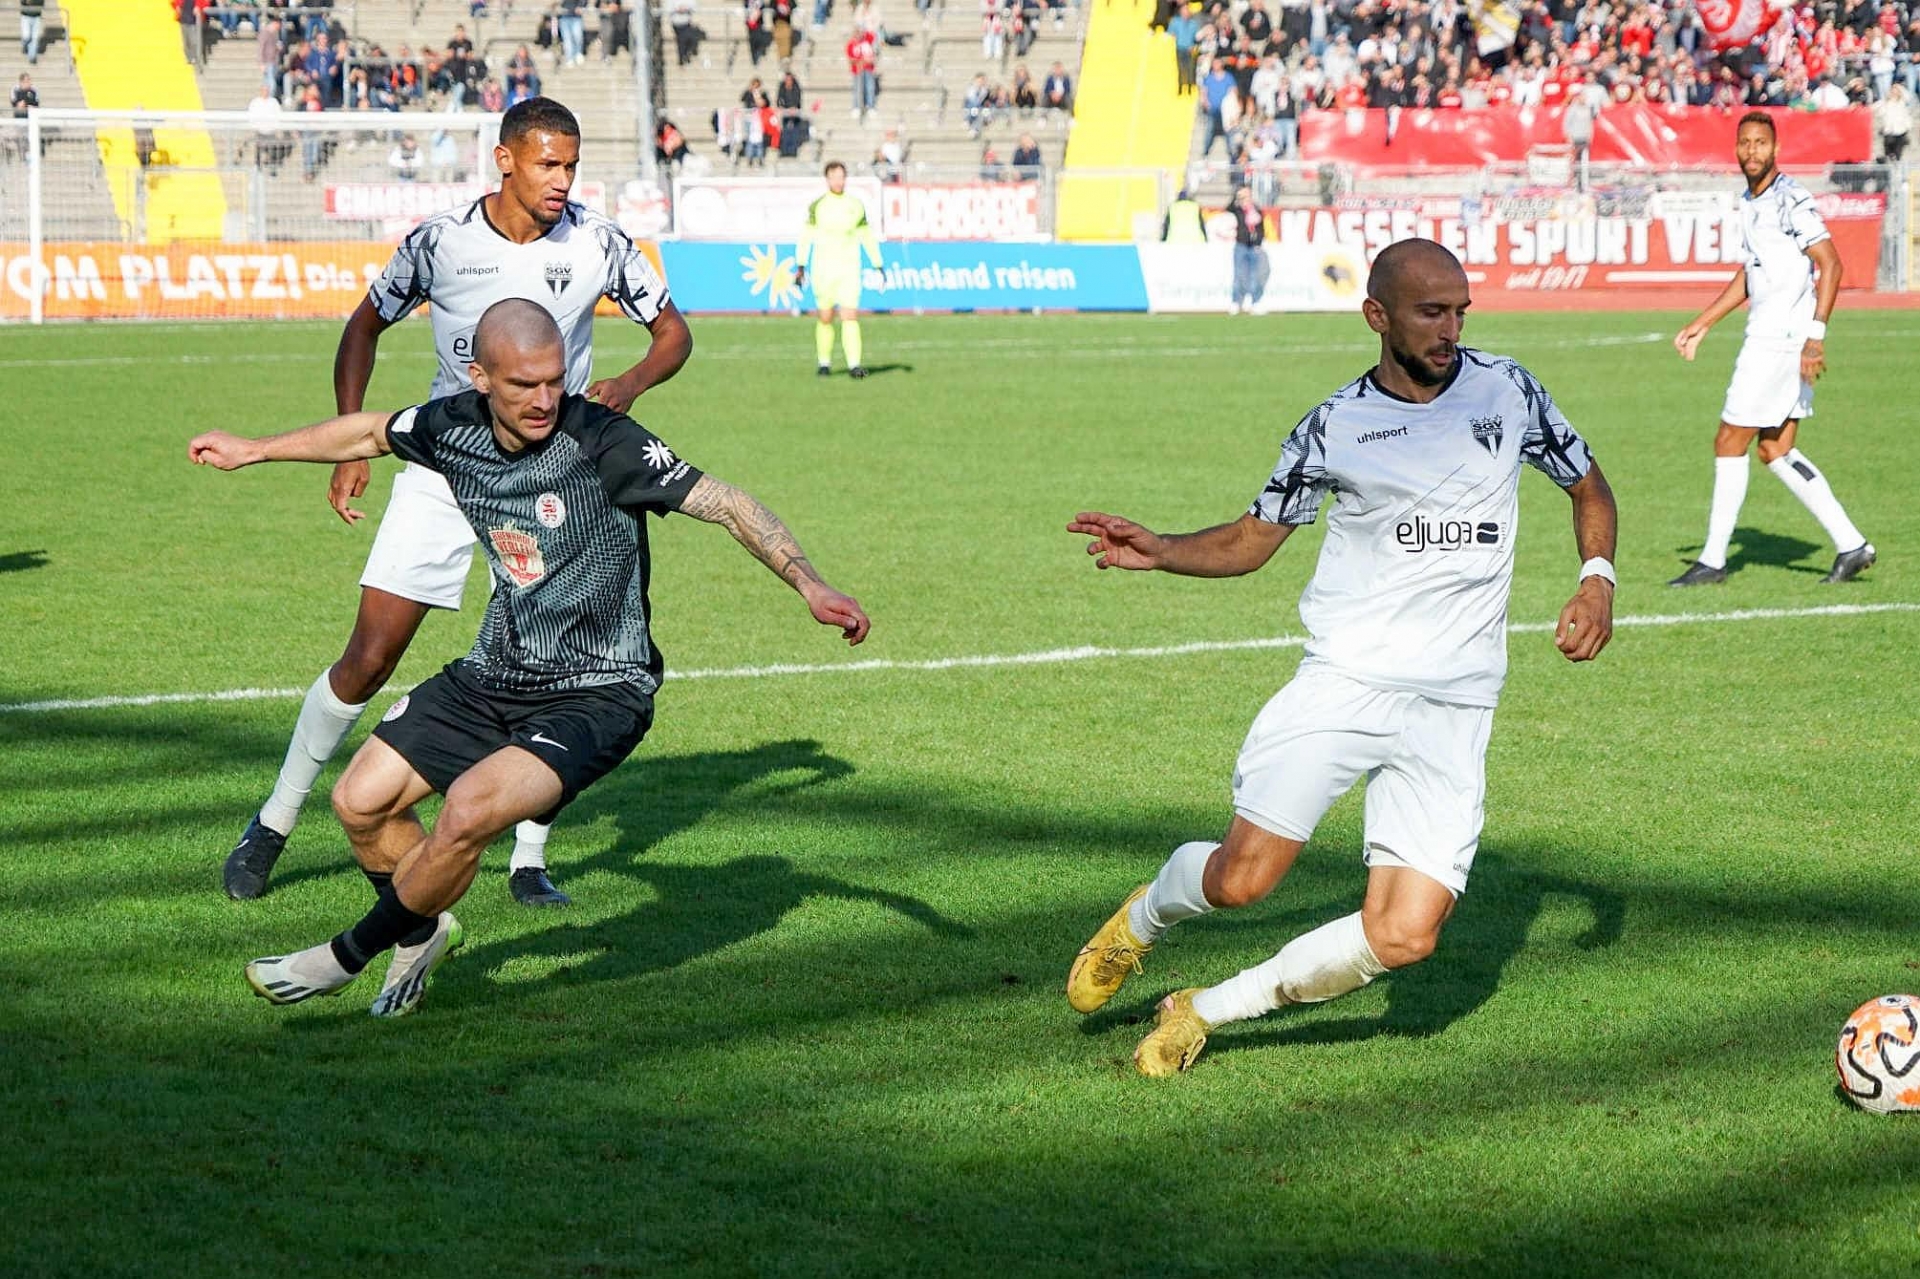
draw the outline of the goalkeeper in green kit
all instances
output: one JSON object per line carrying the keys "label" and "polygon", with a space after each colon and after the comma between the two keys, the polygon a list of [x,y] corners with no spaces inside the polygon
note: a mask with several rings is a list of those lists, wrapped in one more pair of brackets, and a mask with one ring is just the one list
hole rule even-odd
{"label": "goalkeeper in green kit", "polygon": [[846,193],[847,166],[836,160],[826,165],[825,176],[829,190],[809,206],[807,221],[797,244],[795,288],[805,286],[810,266],[818,316],[816,331],[818,376],[829,377],[833,345],[833,320],[836,307],[840,313],[842,345],[851,378],[865,378],[858,311],[861,294],[861,249],[875,268],[881,267],[880,242],[861,200]]}

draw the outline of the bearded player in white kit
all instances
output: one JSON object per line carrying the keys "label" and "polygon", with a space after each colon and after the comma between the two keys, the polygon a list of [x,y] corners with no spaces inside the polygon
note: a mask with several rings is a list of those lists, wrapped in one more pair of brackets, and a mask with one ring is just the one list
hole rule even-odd
{"label": "bearded player in white kit", "polygon": [[[571,111],[551,99],[536,96],[503,115],[495,158],[503,178],[498,191],[423,221],[406,238],[345,327],[336,356],[334,382],[338,413],[360,412],[382,332],[428,302],[438,364],[428,399],[467,391],[474,332],[482,314],[497,301],[516,297],[536,300],[554,316],[566,340],[566,388],[623,414],[645,391],[673,377],[691,354],[692,335],[654,268],[616,223],[568,198],[579,160],[580,128]],[[355,626],[343,656],[308,689],[276,787],[224,862],[224,891],[236,900],[259,898],[313,785],[372,697],[389,679],[430,608],[460,608],[475,538],[441,475],[410,463],[399,473],[368,559]],[[590,383],[594,306],[603,295],[651,333],[646,357],[622,374]],[[545,873],[546,826],[526,821],[518,827],[508,882],[515,900],[534,907],[568,904]],[[364,517],[349,505],[369,484],[369,466],[362,460],[334,468],[328,502],[349,525]]]}
{"label": "bearded player in white kit", "polygon": [[1381,252],[1369,276],[1364,318],[1381,339],[1380,363],[1309,413],[1286,439],[1276,471],[1240,520],[1186,535],[1161,535],[1112,514],[1080,513],[1068,530],[1091,535],[1098,566],[1222,577],[1255,571],[1333,495],[1326,539],[1299,612],[1311,636],[1296,676],[1257,715],[1233,771],[1233,817],[1223,842],[1190,842],[1177,848],[1152,882],[1135,890],[1076,957],[1066,987],[1073,1008],[1087,1014],[1107,1003],[1167,929],[1181,920],[1258,901],[1279,885],[1330,804],[1364,775],[1367,886],[1360,910],[1296,938],[1273,957],[1210,989],[1188,988],[1167,996],[1133,1059],[1143,1075],[1168,1076],[1190,1067],[1214,1028],[1292,1004],[1325,1002],[1429,956],[1466,882],[1482,827],[1486,745],[1506,666],[1506,611],[1512,576],[1521,463],[1541,469],[1569,494],[1581,567],[1576,592],[1560,615],[1554,643],[1571,662],[1595,658],[1611,636],[1616,515],[1613,497],[1588,448],[1538,382],[1515,361],[1456,345],[1470,300],[1467,277],[1454,256],[1434,241],[1404,240]]}
{"label": "bearded player in white kit", "polygon": [[1825,477],[1796,446],[1797,426],[1813,412],[1813,383],[1824,372],[1826,327],[1841,285],[1842,262],[1810,193],[1796,180],[1778,172],[1776,128],[1770,114],[1756,110],[1740,118],[1735,151],[1748,186],[1739,203],[1745,261],[1713,303],[1675,336],[1675,346],[1691,362],[1711,326],[1747,302],[1747,331],[1729,385],[1714,446],[1715,474],[1707,537],[1697,560],[1668,585],[1684,587],[1725,582],[1729,549],[1749,481],[1748,449],[1757,441],[1761,461],[1815,516],[1835,545],[1836,559],[1822,583],[1835,584],[1850,580],[1875,563],[1876,550],[1848,517]]}

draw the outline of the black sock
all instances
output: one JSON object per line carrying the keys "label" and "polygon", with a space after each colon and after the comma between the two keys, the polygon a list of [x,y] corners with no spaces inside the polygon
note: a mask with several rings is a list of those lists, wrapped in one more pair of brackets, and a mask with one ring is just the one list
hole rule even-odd
{"label": "black sock", "polygon": [[[398,944],[404,947],[418,947],[426,942],[441,922],[437,913],[424,927],[415,929],[400,939]],[[369,870],[361,865],[361,872],[372,886],[372,895],[377,899],[394,884],[394,877],[383,870]]]}
{"label": "black sock", "polygon": [[363,918],[351,929],[335,937],[331,943],[333,954],[347,972],[357,974],[376,956],[411,936],[431,936],[437,917],[420,915],[404,906],[389,885]]}
{"label": "black sock", "polygon": [[[401,946],[415,946],[423,944],[430,939],[437,925],[437,915],[425,926],[401,938],[397,944]],[[374,889],[377,898],[389,890],[393,878],[391,873],[368,870],[362,867],[362,872]]]}

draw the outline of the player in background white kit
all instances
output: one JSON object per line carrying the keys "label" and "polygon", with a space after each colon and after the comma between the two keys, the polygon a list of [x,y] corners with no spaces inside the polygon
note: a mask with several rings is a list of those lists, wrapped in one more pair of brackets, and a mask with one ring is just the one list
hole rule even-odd
{"label": "player in background white kit", "polygon": [[1169,994],[1133,1059],[1143,1075],[1169,1075],[1191,1066],[1213,1028],[1291,1004],[1327,1001],[1427,957],[1467,880],[1482,825],[1486,743],[1506,667],[1506,611],[1512,576],[1521,463],[1537,466],[1569,494],[1581,567],[1575,594],[1560,615],[1554,642],[1575,663],[1595,658],[1611,636],[1616,513],[1612,495],[1590,452],[1537,381],[1514,361],[1457,346],[1470,297],[1466,275],[1453,255],[1432,240],[1404,240],[1381,252],[1369,276],[1365,319],[1382,340],[1378,365],[1316,408],[1289,434],[1272,477],[1249,511],[1234,523],[1169,537],[1107,513],[1080,513],[1068,530],[1092,535],[1099,566],[1217,577],[1254,572],[1332,495],[1327,537],[1299,609],[1310,638],[1296,676],[1255,718],[1233,774],[1234,814],[1224,840],[1179,846],[1152,882],[1137,889],[1081,950],[1067,979],[1068,1000],[1083,1014],[1103,1007],[1172,923],[1261,900],[1283,879],[1328,807],[1364,774],[1366,892],[1361,910],[1296,938],[1273,957],[1217,986]]}
{"label": "player in background white kit", "polygon": [[[427,301],[439,364],[428,399],[467,390],[474,330],[488,306],[512,296],[536,300],[553,314],[566,340],[566,388],[624,413],[642,393],[674,376],[691,354],[692,334],[651,265],[615,223],[567,199],[578,164],[581,132],[571,111],[551,99],[536,96],[504,114],[495,157],[503,178],[498,192],[428,219],[410,233],[346,325],[336,354],[334,383],[338,413],[360,412],[382,332]],[[439,474],[410,464],[398,474],[367,563],[356,623],[343,655],[307,692],[276,786],[227,859],[222,874],[227,895],[239,900],[259,897],[315,780],[373,696],[388,680],[430,608],[459,609],[472,555],[473,533]],[[627,317],[648,327],[651,341],[644,359],[624,373],[589,384],[594,306],[603,295],[615,301]],[[544,872],[547,827],[528,821],[518,826],[509,882],[515,900],[537,906],[568,904]],[[364,492],[370,476],[367,462],[335,467],[328,502],[349,525],[364,517],[348,504]]]}
{"label": "player in background white kit", "polygon": [[1842,279],[1842,263],[1810,194],[1795,179],[1777,172],[1775,123],[1766,112],[1753,111],[1740,118],[1735,151],[1748,186],[1739,203],[1745,261],[1714,302],[1676,336],[1675,346],[1691,362],[1710,327],[1747,301],[1747,330],[1728,390],[1715,443],[1715,476],[1707,537],[1697,560],[1669,585],[1681,587],[1725,582],[1729,546],[1749,482],[1747,453],[1757,436],[1760,459],[1813,514],[1834,542],[1837,556],[1823,583],[1845,583],[1875,563],[1876,550],[1846,515],[1823,474],[1795,447],[1798,422],[1812,414],[1813,383],[1825,369],[1824,338]]}

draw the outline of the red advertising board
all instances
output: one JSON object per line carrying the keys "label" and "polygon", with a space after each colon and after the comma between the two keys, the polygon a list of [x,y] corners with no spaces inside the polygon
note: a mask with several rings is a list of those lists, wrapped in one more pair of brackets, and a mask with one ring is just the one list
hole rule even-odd
{"label": "red advertising board", "polygon": [[[1474,285],[1521,292],[1589,289],[1702,288],[1725,283],[1741,261],[1739,225],[1725,209],[1693,198],[1654,208],[1644,216],[1540,216],[1505,220],[1440,216],[1418,208],[1277,209],[1268,216],[1277,241],[1283,245],[1344,246],[1362,251],[1368,259],[1392,242],[1414,237],[1437,239],[1460,257]],[[1884,195],[1830,195],[1819,197],[1823,214],[1846,269],[1845,287],[1871,289],[1878,270]]]}
{"label": "red advertising board", "polygon": [[937,184],[893,184],[881,188],[882,232],[889,240],[967,240],[992,241],[1040,237],[1044,234],[1042,192],[1039,182],[1024,181],[1003,183]]}
{"label": "red advertising board", "polygon": [[[1387,109],[1314,111],[1302,118],[1300,148],[1305,160],[1338,162],[1366,168],[1475,167],[1491,163],[1525,161],[1533,147],[1565,144],[1561,107],[1502,107],[1473,110],[1402,109],[1389,138]],[[1709,108],[1621,104],[1602,110],[1594,124],[1590,158],[1599,163],[1627,163],[1657,169],[1731,165],[1738,113]],[[1869,163],[1874,153],[1871,113],[1866,107],[1824,112],[1777,111],[1782,163]]]}

